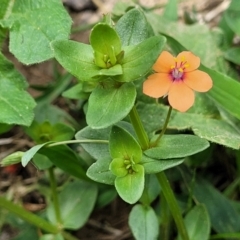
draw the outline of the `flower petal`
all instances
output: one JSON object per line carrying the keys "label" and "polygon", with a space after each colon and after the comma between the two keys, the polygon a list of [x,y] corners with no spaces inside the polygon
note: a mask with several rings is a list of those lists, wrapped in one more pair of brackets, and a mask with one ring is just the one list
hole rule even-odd
{"label": "flower petal", "polygon": [[195,97],[193,90],[188,87],[184,82],[180,81],[175,81],[171,86],[170,90],[169,88],[168,98],[169,104],[175,109],[181,112],[185,112],[186,111],[193,105]]}
{"label": "flower petal", "polygon": [[168,93],[170,87],[172,83],[172,82],[169,75],[165,73],[156,73],[151,75],[147,78],[147,79],[143,84],[143,93],[149,96],[154,98],[158,98],[163,96]]}
{"label": "flower petal", "polygon": [[196,69],[200,66],[200,58],[196,56],[192,53],[189,51],[184,51],[179,54],[178,53],[177,59],[178,63],[181,62],[186,61],[189,66],[185,69],[184,68],[184,72],[188,72],[192,71]]}
{"label": "flower petal", "polygon": [[185,73],[184,76],[184,82],[187,86],[196,91],[201,92],[206,92],[211,89],[213,84],[212,81],[211,77],[206,73],[202,71],[198,70],[196,70],[194,71]]}
{"label": "flower petal", "polygon": [[156,72],[169,73],[171,70],[171,66],[174,66],[175,64],[175,58],[168,52],[167,51],[163,51],[160,55],[157,60],[153,66],[153,68]]}

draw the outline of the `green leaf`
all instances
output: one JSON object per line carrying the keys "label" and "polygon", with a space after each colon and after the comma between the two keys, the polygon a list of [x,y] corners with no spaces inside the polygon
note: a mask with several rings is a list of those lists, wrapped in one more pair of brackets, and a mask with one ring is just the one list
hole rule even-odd
{"label": "green leaf", "polygon": [[210,75],[213,81],[213,87],[207,94],[222,107],[234,116],[240,119],[240,109],[235,107],[239,105],[240,93],[240,83],[233,79],[229,77],[218,72],[203,66],[201,66],[201,70],[202,70]]}
{"label": "green leaf", "polygon": [[165,18],[170,21],[177,21],[178,19],[178,0],[169,0],[166,6],[165,7],[163,14],[164,18]]}
{"label": "green leaf", "polygon": [[3,19],[5,16],[7,12],[7,9],[10,4],[9,0],[2,0],[1,2],[0,15],[0,19]]}
{"label": "green leaf", "polygon": [[42,236],[38,239],[41,240],[64,240],[63,236],[60,234],[55,235],[51,234],[43,234],[45,235],[40,235]]}
{"label": "green leaf", "polygon": [[166,38],[162,36],[153,36],[155,37],[151,37],[135,46],[128,46],[123,49],[125,53],[121,64],[123,69],[123,74],[115,77],[115,80],[122,82],[128,82],[143,78],[151,69],[156,60],[161,52],[165,44],[166,40]]}
{"label": "green leaf", "polygon": [[150,206],[145,206],[138,204],[132,208],[132,209],[129,216],[129,225],[135,239],[138,240],[155,240],[158,238],[159,232],[159,224],[158,219],[155,212],[154,211]]}
{"label": "green leaf", "polygon": [[[63,227],[69,229],[77,229],[81,227],[85,224],[89,217],[92,211],[97,198],[97,193],[98,191],[97,186],[98,185],[78,180],[74,180],[76,181],[68,183],[59,195],[59,203],[61,211],[61,216],[63,223]],[[47,210],[47,214],[50,221],[57,225],[53,204]]]}
{"label": "green leaf", "polygon": [[94,163],[88,168],[87,172],[87,176],[93,180],[97,182],[103,183],[106,184],[113,185],[116,178],[116,176],[109,170],[109,166],[111,162],[111,159],[100,159],[95,163]]}
{"label": "green leaf", "polygon": [[34,156],[40,149],[47,145],[51,143],[52,142],[45,142],[45,143],[37,145],[36,145],[27,151],[26,151],[22,157],[22,164],[24,168]]}
{"label": "green leaf", "polygon": [[117,177],[115,181],[115,186],[118,193],[121,198],[125,201],[131,204],[132,204],[138,201],[140,198],[143,192],[144,186],[144,169],[142,165],[137,164],[136,163],[135,168],[137,170],[132,173],[130,173],[123,177]]}
{"label": "green leaf", "polygon": [[228,25],[232,30],[233,31],[238,35],[240,34],[240,29],[239,31],[240,25],[239,10],[240,12],[239,4],[238,0],[232,0],[228,8],[224,13],[224,17]]}
{"label": "green leaf", "polygon": [[[109,140],[109,135],[111,130],[110,126],[109,128],[101,129],[93,129],[88,126],[84,128],[76,133],[75,138],[78,140]],[[104,143],[97,143],[91,142],[88,144],[81,144],[81,145],[84,149],[86,151],[95,159],[110,159],[109,147],[108,144]]]}
{"label": "green leaf", "polygon": [[222,194],[209,183],[202,179],[198,179],[195,184],[194,191],[194,195],[199,203],[203,203],[206,207],[209,214],[211,220],[211,224],[214,230],[219,233],[225,233],[236,232],[240,231],[240,226],[239,224],[240,220],[240,216],[234,208],[231,202]]}
{"label": "green leaf", "polygon": [[162,160],[158,160],[147,157],[143,155],[141,163],[144,168],[146,174],[151,174],[160,172],[165,170],[179,165],[183,163],[184,161],[184,159],[174,159]]}
{"label": "green leaf", "polygon": [[[93,129],[88,126],[76,133],[75,138],[78,140],[109,140],[110,133],[111,131],[111,127],[106,128],[102,129]],[[99,143],[89,142],[91,143],[87,143],[81,144],[84,149],[95,159],[109,159],[111,158],[108,144],[104,143]],[[135,137],[134,130],[131,124],[127,122],[122,121],[115,124],[118,126],[125,129]]]}
{"label": "green leaf", "polygon": [[108,24],[100,23],[93,27],[90,37],[90,43],[91,45],[94,50],[100,52],[100,53],[110,55],[109,49],[112,45],[113,46],[116,54],[118,54],[121,50],[121,42],[119,37],[115,30],[110,26]]}
{"label": "green leaf", "polygon": [[[182,113],[175,111],[173,111],[168,125],[168,129],[184,130],[185,129],[192,129],[195,134],[202,138],[204,138],[209,141],[213,142],[236,149],[239,149],[240,143],[240,135],[239,130],[235,128],[228,123],[223,120],[211,118],[211,117],[215,117],[214,115],[205,113],[198,112],[190,113]],[[148,133],[151,133],[159,129],[163,124],[165,119],[167,115],[168,107],[164,106],[160,104],[138,104],[138,111],[144,126],[145,126]]]}
{"label": "green leaf", "polygon": [[181,158],[189,156],[199,152],[202,151],[208,147],[209,147],[209,143],[206,140],[193,135],[189,135],[180,134],[176,135],[164,135],[158,143],[156,147],[153,147],[144,151],[144,154],[149,157],[155,159],[166,159]]}
{"label": "green leaf", "polygon": [[53,163],[45,156],[41,154],[37,153],[33,156],[33,163],[36,168],[40,170],[44,170],[48,169],[53,166]]}
{"label": "green leaf", "polygon": [[10,50],[18,59],[20,61],[26,64],[31,64],[44,61],[53,57],[53,52],[50,46],[50,43],[55,40],[68,39],[72,22],[70,17],[59,0],[53,0],[49,2],[48,0],[22,0],[15,2],[10,17],[1,23],[5,26],[10,28]]}
{"label": "green leaf", "polygon": [[116,158],[125,159],[129,160],[132,159],[135,163],[139,163],[141,159],[142,155],[142,151],[140,146],[138,142],[134,139],[134,137],[122,128],[121,128],[117,126],[113,126],[110,135],[110,140],[109,147],[111,156],[113,159]]}
{"label": "green leaf", "polygon": [[62,96],[66,98],[74,99],[78,100],[80,99],[84,99],[84,100],[88,98],[89,94],[84,92],[83,85],[82,83],[79,83],[75,85],[69,89],[63,92]]}
{"label": "green leaf", "polygon": [[0,123],[15,124],[23,125],[28,126],[30,125],[34,117],[33,113],[33,109],[36,105],[33,99],[25,90],[27,84],[25,80],[21,74],[15,69],[13,64],[10,62],[0,53],[0,106],[1,112],[0,119]]}
{"label": "green leaf", "polygon": [[118,21],[116,25],[116,31],[117,31],[120,38],[123,46],[125,46],[136,45],[150,37],[154,35],[153,30],[151,26],[148,22],[142,10],[138,7],[133,9],[132,9],[125,13]]}
{"label": "green leaf", "polygon": [[91,127],[96,129],[101,128],[105,128],[116,123],[126,117],[134,105],[136,96],[136,91],[135,86],[131,83],[123,83],[120,87],[116,88],[105,88],[101,86],[96,87],[91,94],[89,100],[88,108],[86,116],[87,124]]}
{"label": "green leaf", "polygon": [[[194,240],[207,240],[209,239],[210,231],[210,221],[208,213],[206,207],[202,204],[198,204],[200,205],[196,205],[186,216],[184,220],[185,226],[186,226],[189,238],[189,239]],[[179,235],[177,240],[181,240],[182,239]]]}
{"label": "green leaf", "polygon": [[42,123],[37,123],[39,122],[34,121],[30,127],[26,128],[26,132],[34,141],[38,143],[42,143],[48,141],[63,141],[72,139],[74,135],[74,129],[68,125],[61,123],[51,124],[50,122],[46,121]]}
{"label": "green leaf", "polygon": [[224,56],[227,60],[232,62],[238,65],[240,65],[240,48],[238,47],[231,47],[233,48],[229,48],[225,53]]}
{"label": "green leaf", "polygon": [[145,175],[145,185],[143,193],[140,200],[139,201],[145,206],[150,206],[153,201],[159,196],[160,190],[160,186],[157,178],[155,174],[147,174],[149,175]]}
{"label": "green leaf", "polygon": [[81,165],[79,158],[76,153],[67,146],[65,145],[59,145],[54,147],[42,148],[40,149],[39,153],[46,156],[53,164],[61,169],[65,172],[78,178],[83,179],[89,181],[89,179],[86,175],[85,171]]}
{"label": "green leaf", "polygon": [[88,81],[93,80],[92,77],[98,75],[100,68],[95,65],[94,62],[93,50],[91,46],[89,45],[73,41],[67,40],[58,40],[60,41],[55,41],[51,44],[53,48],[54,52],[54,56],[63,67],[69,72],[80,80],[83,81]]}

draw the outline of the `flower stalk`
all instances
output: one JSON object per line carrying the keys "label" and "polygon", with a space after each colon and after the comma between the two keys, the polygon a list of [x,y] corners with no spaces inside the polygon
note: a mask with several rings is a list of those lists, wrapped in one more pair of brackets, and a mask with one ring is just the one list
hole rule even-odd
{"label": "flower stalk", "polygon": [[158,137],[152,145],[153,147],[157,145],[159,141],[164,134],[167,129],[168,123],[169,122],[172,110],[172,108],[170,105],[169,107],[166,119],[165,120],[164,125],[161,132]]}
{"label": "flower stalk", "polygon": [[[175,197],[168,180],[164,172],[159,172],[161,173],[156,174],[164,196],[166,200],[175,222],[179,233],[182,238],[182,240],[189,240],[189,239],[180,210]],[[141,140],[140,144],[143,149],[147,149],[149,147],[149,143],[148,138],[137,111],[135,107],[134,107],[130,113],[130,116],[132,124],[140,141],[141,138]],[[170,107],[164,126],[165,126],[163,130],[165,131],[167,127],[167,124],[169,120],[171,112],[171,108]],[[165,133],[163,132],[162,136]]]}
{"label": "flower stalk", "polygon": [[143,150],[145,150],[149,148],[149,140],[146,131],[145,131],[140,118],[137,111],[135,105],[130,112],[129,115],[132,125],[133,126],[136,133],[141,146]]}
{"label": "flower stalk", "polygon": [[160,172],[156,174],[164,196],[167,202],[172,215],[176,225],[179,233],[182,239],[183,240],[189,240],[189,237],[183,220],[181,212],[178,205],[175,197],[168,180],[164,172]]}

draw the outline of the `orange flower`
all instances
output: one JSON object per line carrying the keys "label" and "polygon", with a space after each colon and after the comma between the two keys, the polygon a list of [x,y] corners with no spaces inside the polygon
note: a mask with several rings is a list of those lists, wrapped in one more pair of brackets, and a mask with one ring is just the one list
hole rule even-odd
{"label": "orange flower", "polygon": [[170,105],[175,109],[181,112],[185,112],[193,105],[195,97],[194,91],[201,92],[206,92],[211,89],[212,85],[212,80],[208,74],[204,72],[196,69],[200,66],[200,58],[188,51],[184,51],[179,54],[176,58],[172,56],[169,52],[163,51],[160,55],[153,67],[156,73],[149,76],[143,85],[143,93],[149,96],[155,98],[159,98],[168,95],[168,100]]}

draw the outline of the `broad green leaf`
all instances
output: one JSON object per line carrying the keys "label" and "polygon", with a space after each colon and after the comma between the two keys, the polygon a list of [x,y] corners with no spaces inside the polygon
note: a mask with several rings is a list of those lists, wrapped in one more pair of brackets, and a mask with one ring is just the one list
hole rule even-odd
{"label": "broad green leaf", "polygon": [[145,184],[143,193],[140,200],[139,200],[142,204],[146,206],[150,206],[153,201],[159,196],[160,190],[160,186],[157,178],[155,174],[147,174],[149,175],[145,175]]}
{"label": "broad green leaf", "polygon": [[202,203],[205,205],[208,212],[211,220],[211,224],[214,230],[218,233],[225,233],[236,232],[240,231],[240,216],[234,208],[231,202],[222,194],[209,183],[202,179],[198,179],[195,184],[193,193],[198,202]]}
{"label": "broad green leaf", "polygon": [[119,37],[117,33],[112,27],[107,24],[99,23],[94,26],[91,32],[90,39],[90,43],[95,52],[96,51],[106,55],[109,56],[112,54],[112,50],[114,52],[115,56],[120,53],[121,49],[121,42]]}
{"label": "broad green leaf", "polygon": [[184,159],[174,159],[162,160],[158,160],[151,158],[148,157],[143,155],[141,163],[144,168],[146,174],[151,174],[160,172],[165,170],[179,165],[183,163],[184,161]]}
{"label": "broad green leaf", "polygon": [[45,142],[45,143],[37,145],[36,145],[27,151],[26,151],[22,157],[22,164],[24,168],[34,156],[36,153],[40,151],[40,149],[47,145],[51,143],[52,142]]}
{"label": "broad green leaf", "polygon": [[[208,213],[206,207],[202,204],[198,204],[200,205],[196,205],[186,216],[184,220],[185,225],[188,233],[189,239],[194,240],[207,240],[209,239],[210,231],[210,221]],[[183,239],[179,236],[178,239],[179,240]]]}
{"label": "broad green leaf", "polygon": [[[0,15],[0,20],[6,18],[10,14],[10,10],[8,10],[9,4],[11,7],[11,2],[8,0],[1,0]],[[2,43],[3,45],[4,40],[7,36],[7,29],[4,29],[1,25],[1,21],[0,24],[0,47],[2,47]]]}
{"label": "broad green leaf", "polygon": [[0,119],[0,123],[15,124],[29,126],[33,119],[33,108],[35,107],[35,103],[33,99],[25,90],[27,84],[25,80],[21,74],[15,69],[13,64],[10,62],[0,53],[0,106],[1,112]]}
{"label": "broad green leaf", "polygon": [[100,209],[108,205],[113,202],[116,198],[117,197],[117,193],[115,187],[113,186],[106,185],[102,185],[100,186],[99,187],[99,191],[97,201],[95,205],[95,208]]}
{"label": "broad green leaf", "polygon": [[0,123],[0,134],[6,133],[6,132],[10,131],[13,126],[12,125]]}
{"label": "broad green leaf", "polygon": [[224,55],[227,60],[234,63],[238,65],[240,65],[240,48],[238,47],[234,47],[230,48],[226,51]]}
{"label": "broad green leaf", "polygon": [[86,175],[85,169],[81,166],[81,162],[79,158],[75,152],[67,146],[65,145],[58,145],[58,146],[43,148],[40,149],[39,153],[46,156],[53,164],[61,169],[67,173],[76,177],[82,179],[89,181],[89,179]]}
{"label": "broad green leaf", "polygon": [[9,0],[1,0],[0,16],[0,19],[3,19],[8,16],[6,16],[7,14],[7,9],[10,4],[11,4]]}
{"label": "broad green leaf", "polygon": [[60,234],[55,235],[51,234],[46,234],[42,235],[39,239],[40,240],[64,240],[63,236]]}
{"label": "broad green leaf", "polygon": [[52,125],[56,124],[60,122],[66,122],[70,124],[76,128],[79,128],[79,125],[73,117],[67,112],[63,109],[55,105],[49,104],[48,102],[44,102],[42,103],[38,103],[36,107],[34,110],[35,116],[35,121],[40,122],[49,121]]}
{"label": "broad green leaf", "polygon": [[220,21],[219,22],[218,26],[223,32],[223,36],[224,40],[223,45],[223,49],[227,49],[232,46],[233,39],[235,34],[232,30],[227,23],[225,15],[226,11],[225,11],[221,17]]}
{"label": "broad green leaf", "polygon": [[98,75],[100,68],[95,65],[94,62],[93,48],[89,45],[73,41],[67,40],[57,40],[59,41],[55,41],[51,44],[53,48],[54,52],[54,56],[61,65],[69,72],[80,80],[83,81],[88,81],[93,80],[92,77]]}
{"label": "broad green leaf", "polygon": [[111,159],[99,159],[88,168],[87,172],[87,176],[93,180],[101,183],[113,185],[116,178],[116,176],[109,170],[109,166],[111,162]]}
{"label": "broad green leaf", "polygon": [[178,19],[178,0],[168,0],[167,6],[166,4],[163,14],[163,17],[170,21],[177,21]]}
{"label": "broad green leaf", "polygon": [[[10,226],[14,229],[17,230],[17,234],[11,237],[11,240],[19,240],[34,239],[38,239],[39,235],[38,232],[38,228],[32,224],[28,223],[27,221],[23,221],[20,217],[16,216],[16,214],[12,213],[9,211],[6,218],[6,210],[3,208],[0,209],[3,210],[1,209],[5,210],[1,212],[1,218],[3,215],[4,222]],[[3,236],[1,231],[0,235],[1,237]]]}
{"label": "broad green leaf", "polygon": [[[212,142],[216,143],[236,149],[239,149],[240,143],[240,132],[224,120],[211,118],[212,116],[208,114],[194,113],[181,113],[173,110],[168,126],[169,129],[185,130],[183,129],[192,129],[195,134],[200,137]],[[161,128],[167,115],[168,107],[158,104],[139,104],[138,111],[140,115],[142,121],[145,127],[147,132],[151,133]]]}
{"label": "broad green leaf", "polygon": [[30,127],[26,129],[26,133],[36,142],[40,144],[41,143],[48,141],[60,141],[71,140],[74,135],[74,129],[72,128],[68,125],[61,123],[51,124],[50,122],[46,121],[42,123],[37,123],[39,122],[34,121]]}
{"label": "broad green leaf", "polygon": [[209,143],[206,140],[193,135],[189,135],[179,134],[177,135],[164,135],[155,147],[153,147],[144,151],[144,154],[149,157],[155,159],[164,159],[183,158],[192,155],[201,151],[202,151],[208,147],[209,147]]}
{"label": "broad green leaf", "polygon": [[121,198],[125,201],[131,204],[132,204],[138,201],[140,198],[143,192],[144,186],[144,169],[142,165],[137,164],[136,167],[135,165],[137,171],[133,172],[132,174],[130,173],[123,177],[117,177],[115,180],[115,186],[118,193]]}
{"label": "broad green leaf", "polygon": [[228,8],[224,13],[224,17],[226,21],[229,26],[235,33],[239,35],[240,33],[240,29],[239,31],[240,25],[239,10],[240,12],[239,4],[238,0],[232,0]]}
{"label": "broad green leaf", "polygon": [[122,82],[128,82],[143,78],[151,69],[156,60],[161,52],[164,46],[166,41],[165,37],[161,36],[153,36],[142,42],[134,46],[128,46],[124,48],[123,47],[124,53],[124,57],[121,64],[123,69],[123,74],[115,77],[115,80]]}
{"label": "broad green leaf", "polygon": [[140,146],[139,144],[134,137],[122,128],[121,128],[117,126],[113,126],[110,135],[110,141],[109,145],[110,153],[112,158],[128,159],[128,160],[132,159],[135,163],[139,163],[141,159],[142,155],[142,151]]}
{"label": "broad green leaf", "polygon": [[[108,141],[110,135],[111,127],[106,128],[102,129],[93,129],[88,126],[76,133],[75,138],[78,140],[101,140]],[[111,157],[109,152],[109,148],[108,143],[104,142],[105,143],[98,143],[90,142],[88,143],[83,143],[81,144],[84,149],[95,159],[110,159]],[[123,128],[133,135],[135,137],[133,128],[131,124],[130,123],[121,121],[122,122],[117,123],[117,126],[119,126]]]}
{"label": "broad green leaf", "polygon": [[53,166],[53,163],[45,156],[41,154],[37,153],[33,156],[33,163],[36,168],[40,170],[44,170],[48,169]]}
{"label": "broad green leaf", "polygon": [[[81,227],[85,224],[89,217],[92,211],[97,198],[97,194],[98,190],[96,184],[85,182],[86,181],[75,180],[75,181],[68,183],[63,190],[59,193],[59,203],[61,211],[61,216],[63,223],[63,227],[69,229],[77,229]],[[50,221],[56,224],[55,214],[53,204],[47,210],[47,214]]]}
{"label": "broad green leaf", "polygon": [[[77,132],[75,136],[76,139],[79,140],[103,140],[108,141],[109,139],[109,135],[111,130],[110,126],[109,128],[99,129],[93,129],[88,126],[83,129]],[[109,147],[107,143],[98,143],[90,142],[89,144],[87,143],[82,143],[81,146],[95,159],[110,159]]]}
{"label": "broad green leaf", "polygon": [[126,12],[118,21],[116,25],[116,31],[117,31],[120,38],[123,46],[125,46],[136,45],[150,37],[154,35],[153,30],[151,26],[148,22],[142,10],[138,7],[139,8],[134,8]]}
{"label": "broad green leaf", "polygon": [[83,85],[82,83],[79,83],[69,89],[63,92],[62,96],[66,98],[74,99],[78,100],[80,99],[84,99],[84,100],[88,98],[89,94],[84,92]]}
{"label": "broad green leaf", "polygon": [[105,88],[100,85],[94,89],[90,96],[89,101],[86,117],[87,122],[89,126],[96,129],[101,128],[105,128],[114,124],[120,121],[127,116],[130,111],[134,105],[136,96],[136,91],[135,86],[131,83],[125,83],[120,86],[121,87]]}
{"label": "broad green leaf", "polygon": [[54,0],[50,1],[46,0],[20,0],[14,2],[12,13],[9,18],[2,22],[3,26],[10,28],[10,51],[16,56],[18,60],[26,64],[31,64],[41,62],[51,58],[54,56],[50,44],[53,40],[68,39],[70,33],[71,23],[71,19],[67,12],[59,0]]}
{"label": "broad green leaf", "polygon": [[153,209],[149,206],[143,206],[145,205],[136,204],[132,209],[129,216],[129,225],[132,232],[136,240],[155,240],[158,238],[159,232],[159,223],[158,218],[156,214]]}
{"label": "broad green leaf", "polygon": [[239,106],[240,98],[240,83],[233,79],[223,74],[208,68],[201,66],[201,69],[210,75],[213,81],[213,87],[208,93],[208,95],[222,107],[234,116],[240,119],[240,109],[235,106]]}

